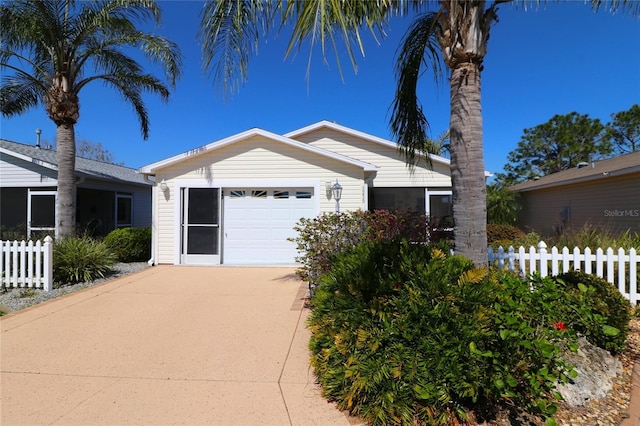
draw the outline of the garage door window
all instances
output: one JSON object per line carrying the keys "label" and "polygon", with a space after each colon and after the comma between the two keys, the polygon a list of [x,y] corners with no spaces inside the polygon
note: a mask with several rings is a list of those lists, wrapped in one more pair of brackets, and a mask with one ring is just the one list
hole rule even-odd
{"label": "garage door window", "polygon": [[265,190],[253,190],[251,196],[254,198],[267,198],[267,191]]}
{"label": "garage door window", "polygon": [[230,191],[230,197],[233,198],[238,198],[245,197],[245,195],[246,195],[244,190],[232,190],[234,191]]}
{"label": "garage door window", "polygon": [[312,197],[312,193],[309,191],[296,191],[296,198],[301,199],[309,199]]}
{"label": "garage door window", "polygon": [[289,191],[283,191],[275,190],[274,193],[274,198],[277,199],[285,199],[289,198]]}

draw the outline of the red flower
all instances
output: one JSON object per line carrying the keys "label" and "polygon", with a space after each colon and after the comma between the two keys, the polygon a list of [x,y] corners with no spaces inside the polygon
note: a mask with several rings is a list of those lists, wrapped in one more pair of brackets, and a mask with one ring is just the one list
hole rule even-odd
{"label": "red flower", "polygon": [[563,322],[559,321],[560,322],[554,322],[553,325],[555,329],[560,330],[565,330],[566,328],[565,324]]}

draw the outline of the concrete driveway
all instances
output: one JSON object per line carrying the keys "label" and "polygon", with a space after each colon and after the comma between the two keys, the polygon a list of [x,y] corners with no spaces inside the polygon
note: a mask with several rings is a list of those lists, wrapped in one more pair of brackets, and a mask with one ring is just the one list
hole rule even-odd
{"label": "concrete driveway", "polygon": [[308,331],[304,328],[308,311],[302,307],[306,286],[294,276],[294,268],[185,267],[160,265],[1,318],[1,424],[112,425],[347,425],[355,423],[321,397],[308,363]]}

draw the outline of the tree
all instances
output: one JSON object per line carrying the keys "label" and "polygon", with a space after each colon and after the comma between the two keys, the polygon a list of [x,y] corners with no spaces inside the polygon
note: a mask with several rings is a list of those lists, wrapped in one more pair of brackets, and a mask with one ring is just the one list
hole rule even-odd
{"label": "tree", "polygon": [[76,150],[77,156],[85,158],[112,164],[123,165],[122,163],[116,163],[114,154],[107,150],[100,142],[96,143],[83,138],[76,146]]}
{"label": "tree", "polygon": [[437,78],[441,73],[441,60],[450,71],[450,138],[451,172],[453,199],[454,237],[456,252],[471,259],[477,265],[486,264],[487,257],[485,176],[482,138],[483,134],[480,89],[482,65],[486,51],[490,28],[497,17],[498,1],[486,8],[486,1],[472,1],[462,2],[448,0],[442,2],[438,11],[419,16],[409,29],[401,45],[396,68],[397,88],[392,108],[391,128],[404,152],[408,162],[413,162],[421,140],[428,131],[428,123],[418,99],[417,87],[422,67],[430,65]]}
{"label": "tree", "polygon": [[76,149],[74,127],[80,116],[79,97],[81,90],[91,82],[100,81],[119,92],[133,108],[139,120],[143,137],[147,140],[149,132],[149,117],[142,98],[143,93],[158,94],[164,101],[168,100],[169,90],[165,84],[153,75],[144,73],[142,66],[127,53],[136,48],[151,62],[161,66],[172,87],[180,73],[181,57],[178,46],[165,38],[138,30],[136,25],[152,21],[159,25],[161,16],[159,7],[153,0],[106,0],[95,2],[77,2],[73,0],[12,0],[0,4],[0,69],[4,70],[0,90],[0,105],[3,115],[7,117],[21,114],[41,104],[57,128],[56,132],[58,173],[57,222],[58,235],[64,237],[74,234],[76,205],[75,160]]}
{"label": "tree", "polygon": [[448,129],[438,135],[435,139],[427,138],[424,143],[424,147],[420,148],[420,152],[424,152],[430,154],[447,157],[449,155],[450,143],[449,145],[450,137],[450,133]]}
{"label": "tree", "polygon": [[516,149],[508,154],[508,163],[504,168],[507,173],[508,180],[514,183],[532,179],[575,167],[579,164],[608,156],[612,151],[611,145],[604,136],[604,127],[598,119],[592,119],[586,114],[581,115],[575,112],[565,115],[555,115],[548,122],[529,129],[524,129],[524,134],[518,144]]}
{"label": "tree", "polygon": [[[397,66],[398,88],[393,106],[391,126],[409,163],[415,159],[415,152],[426,138],[427,120],[422,111],[416,91],[421,67],[427,63],[441,76],[441,58],[449,71],[451,111],[450,134],[451,173],[452,177],[456,252],[470,258],[477,265],[486,264],[486,208],[480,91],[481,72],[491,25],[496,21],[498,6],[508,0],[471,0],[465,1],[441,0],[435,13],[422,14],[414,23],[403,44]],[[217,79],[222,86],[234,90],[246,79],[247,64],[252,52],[257,50],[260,36],[271,28],[277,10],[281,11],[281,24],[293,22],[293,31],[287,54],[308,39],[312,46],[319,41],[324,55],[326,39],[331,42],[337,54],[335,33],[341,34],[350,58],[354,64],[353,45],[363,48],[360,29],[367,28],[375,35],[381,35],[386,18],[395,13],[405,13],[410,2],[387,0],[374,2],[366,0],[345,2],[329,1],[266,2],[272,6],[264,7],[262,1],[208,0],[204,10],[200,27],[203,44],[204,65]],[[607,3],[613,11],[623,7],[640,14],[640,3],[621,0],[591,0],[592,6],[596,9]],[[429,2],[411,2],[417,10],[423,8]]]}
{"label": "tree", "polygon": [[640,105],[634,104],[629,110],[616,113],[611,115],[612,121],[607,125],[606,132],[606,137],[613,143],[616,154],[624,154],[637,151],[640,151]]}
{"label": "tree", "polygon": [[503,185],[500,181],[495,181],[487,186],[487,197],[486,201],[487,209],[487,223],[494,224],[501,224],[516,225],[518,218],[518,211],[521,209],[517,199],[519,195],[513,191],[509,191],[508,187]]}

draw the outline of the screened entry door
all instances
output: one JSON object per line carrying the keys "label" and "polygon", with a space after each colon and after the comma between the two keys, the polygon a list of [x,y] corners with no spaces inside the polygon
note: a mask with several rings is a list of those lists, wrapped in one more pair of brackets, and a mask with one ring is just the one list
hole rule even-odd
{"label": "screened entry door", "polygon": [[56,212],[56,201],[57,191],[34,191],[28,190],[27,215],[27,230],[28,238],[32,238],[36,239],[43,235],[48,235],[53,236],[55,232]]}
{"label": "screened entry door", "polygon": [[181,195],[182,199],[181,242],[181,264],[203,265],[220,264],[220,258],[220,188],[183,188]]}

